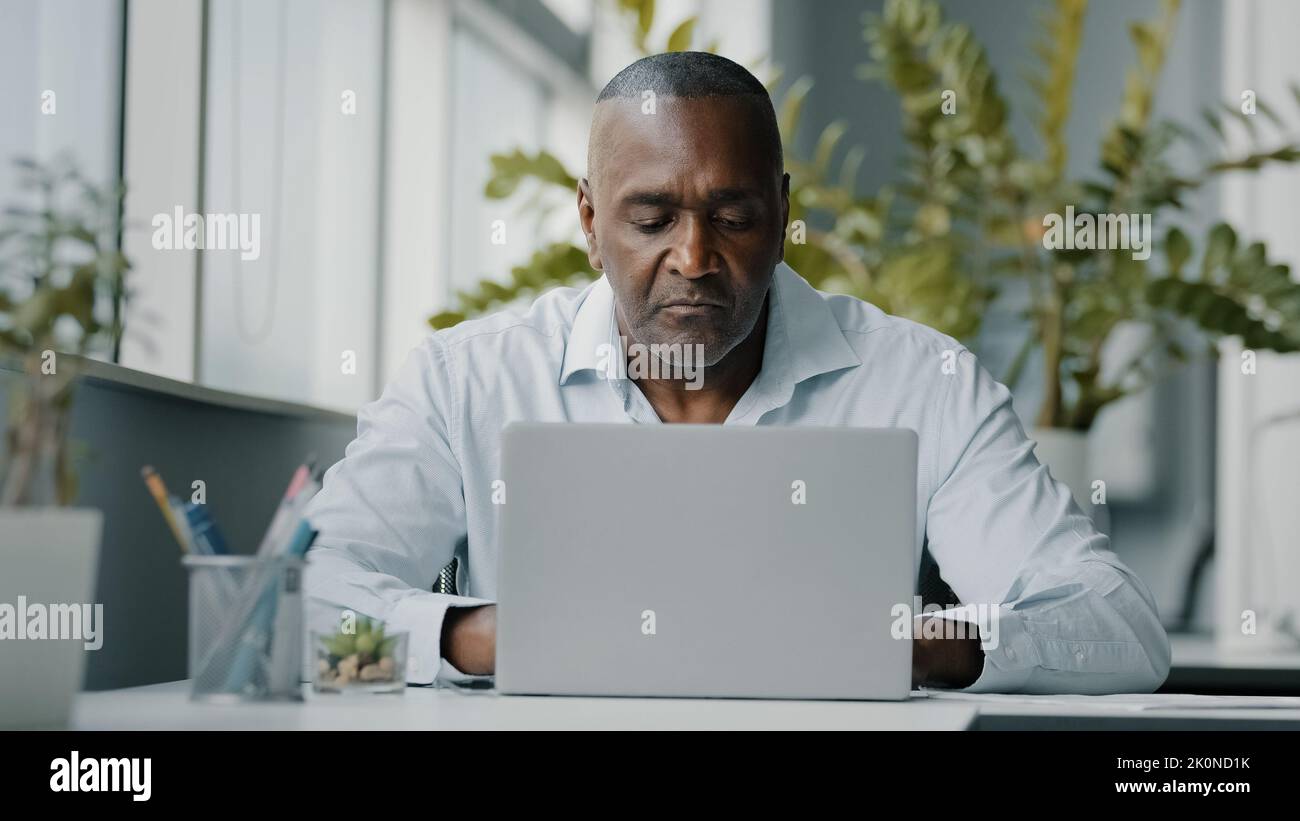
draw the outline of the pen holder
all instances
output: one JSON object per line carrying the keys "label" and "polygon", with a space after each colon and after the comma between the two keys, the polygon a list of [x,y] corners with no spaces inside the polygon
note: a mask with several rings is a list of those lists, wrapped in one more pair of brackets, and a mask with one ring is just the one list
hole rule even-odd
{"label": "pen holder", "polygon": [[188,666],[192,700],[302,700],[303,605],[301,583],[305,560],[295,557],[221,556],[185,556],[182,561],[189,573],[189,625]]}

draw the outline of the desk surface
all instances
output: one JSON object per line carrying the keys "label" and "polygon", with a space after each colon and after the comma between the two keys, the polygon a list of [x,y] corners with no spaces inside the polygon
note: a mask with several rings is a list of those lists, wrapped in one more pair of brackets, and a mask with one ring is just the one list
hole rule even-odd
{"label": "desk surface", "polygon": [[675,699],[500,696],[496,693],[409,687],[401,695],[317,695],[307,690],[304,703],[223,704],[190,702],[187,681],[78,695],[71,728],[79,730],[222,730],[231,729],[306,730],[545,730],[553,729],[696,730],[788,729],[823,730],[965,730],[973,723],[976,708],[967,704],[927,704],[925,699],[900,702],[766,701],[734,699]]}
{"label": "desk surface", "polygon": [[119,690],[83,693],[78,698],[71,727],[80,730],[369,730],[520,730],[565,729],[749,730],[753,729],[854,730],[1077,729],[1300,729],[1300,700],[1214,700],[1204,696],[978,696],[963,694],[936,694],[900,702],[767,701],[735,699],[669,699],[500,696],[492,692],[463,692],[455,689],[409,688],[401,695],[318,695],[306,691],[304,703],[223,704],[190,702],[186,681]]}

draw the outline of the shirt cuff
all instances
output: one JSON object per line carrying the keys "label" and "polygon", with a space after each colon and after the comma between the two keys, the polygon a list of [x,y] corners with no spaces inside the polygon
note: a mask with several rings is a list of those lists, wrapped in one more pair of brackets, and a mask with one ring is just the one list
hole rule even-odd
{"label": "shirt cuff", "polygon": [[983,618],[975,605],[953,608],[928,615],[974,624],[978,629],[984,658],[982,673],[973,684],[958,691],[976,693],[1014,693],[1022,690],[1040,663],[1037,646],[1027,630],[1022,616],[1012,609],[1012,605],[1004,604],[991,613],[986,609]]}
{"label": "shirt cuff", "polygon": [[440,645],[443,622],[447,609],[451,607],[470,607],[493,604],[490,600],[430,593],[417,596],[409,596],[397,602],[390,614],[389,623],[409,632],[406,678],[407,684],[428,685],[440,676],[465,679],[476,678],[463,673],[442,658]]}

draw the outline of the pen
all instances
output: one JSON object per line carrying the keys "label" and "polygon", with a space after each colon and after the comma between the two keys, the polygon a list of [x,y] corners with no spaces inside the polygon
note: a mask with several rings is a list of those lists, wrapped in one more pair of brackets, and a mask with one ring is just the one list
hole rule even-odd
{"label": "pen", "polygon": [[222,535],[216,523],[206,510],[206,506],[191,502],[183,506],[184,519],[190,530],[190,541],[198,551],[208,555],[226,555],[230,552]]}
{"label": "pen", "polygon": [[152,466],[147,465],[142,468],[141,473],[149,491],[153,497],[166,522],[183,552],[189,552],[189,543],[173,511],[172,505],[173,501],[169,497],[161,478]]}
{"label": "pen", "polygon": [[314,457],[309,457],[307,462],[299,466],[293,475],[284,495],[256,552],[261,557],[271,552],[279,541],[283,539],[286,531],[294,520],[294,502],[311,477],[314,466]]}

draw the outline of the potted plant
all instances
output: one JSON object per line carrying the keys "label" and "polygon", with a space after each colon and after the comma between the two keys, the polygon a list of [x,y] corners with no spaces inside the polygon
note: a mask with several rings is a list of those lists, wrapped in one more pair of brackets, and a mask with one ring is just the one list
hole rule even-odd
{"label": "potted plant", "polygon": [[[1154,382],[1169,361],[1182,361],[1198,347],[1213,355],[1219,337],[1239,337],[1247,348],[1285,352],[1300,350],[1300,290],[1288,267],[1270,260],[1264,243],[1245,243],[1231,226],[1220,222],[1194,242],[1179,225],[1184,199],[1219,174],[1300,160],[1300,145],[1285,130],[1272,101],[1252,99],[1201,111],[1203,137],[1184,124],[1153,118],[1152,101],[1179,10],[1179,0],[1166,0],[1157,19],[1130,26],[1137,61],[1129,70],[1115,120],[1101,144],[1096,172],[1079,180],[1066,177],[1066,129],[1086,11],[1086,0],[1057,0],[1049,16],[1032,85],[1041,112],[1035,122],[1044,150],[1036,157],[1021,152],[1008,133],[1008,107],[968,27],[944,22],[934,0],[891,0],[866,28],[873,60],[869,73],[899,94],[909,154],[904,168],[911,181],[901,190],[913,219],[899,249],[939,245],[966,269],[967,277],[1001,292],[1014,283],[1026,292],[1024,339],[1003,380],[1013,386],[1036,352],[1042,369],[1044,392],[1032,433],[1042,459],[1088,509],[1090,473],[1086,464],[1086,436],[1104,407]],[[1198,149],[1203,159],[1192,168],[1175,169],[1169,153],[1181,141]],[[1240,156],[1223,156],[1229,126],[1250,136],[1250,151]],[[1116,334],[1136,331],[1143,342],[1114,360]],[[944,106],[944,90],[955,90],[956,111]],[[1103,244],[1101,231],[1117,229]]]}
{"label": "potted plant", "polygon": [[129,265],[117,248],[122,187],[100,187],[84,179],[67,159],[44,165],[25,160],[16,163],[24,199],[5,208],[0,218],[0,387],[7,396],[10,410],[0,457],[0,609],[0,697],[0,726],[57,726],[66,722],[73,695],[80,686],[85,646],[78,618],[56,625],[53,613],[80,613],[93,594],[102,519],[98,510],[72,508],[78,489],[68,434],[74,385],[81,356],[112,351],[122,329],[123,279]]}

